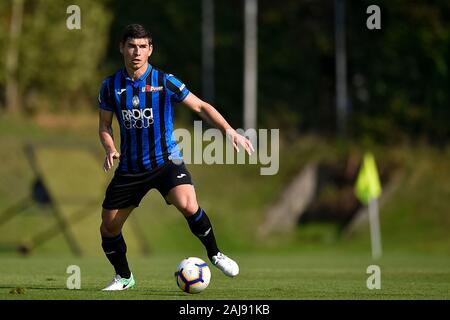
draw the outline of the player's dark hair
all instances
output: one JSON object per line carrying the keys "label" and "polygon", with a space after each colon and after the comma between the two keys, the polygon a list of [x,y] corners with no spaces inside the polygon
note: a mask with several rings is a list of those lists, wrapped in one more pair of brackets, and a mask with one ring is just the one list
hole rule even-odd
{"label": "player's dark hair", "polygon": [[143,25],[139,24],[130,24],[125,27],[125,28],[122,35],[121,42],[123,45],[129,39],[139,39],[144,38],[148,39],[150,45],[152,45],[152,38],[150,34],[145,28]]}

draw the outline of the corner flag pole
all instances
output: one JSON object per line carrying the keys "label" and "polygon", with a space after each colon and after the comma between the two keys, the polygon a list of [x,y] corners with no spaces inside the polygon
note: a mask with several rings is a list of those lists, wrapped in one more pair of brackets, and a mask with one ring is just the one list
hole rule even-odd
{"label": "corner flag pole", "polygon": [[379,259],[382,255],[381,235],[379,221],[379,211],[378,200],[377,198],[373,198],[368,205],[370,225],[371,242],[372,248],[372,255],[373,259]]}
{"label": "corner flag pole", "polygon": [[364,156],[363,162],[357,178],[355,189],[355,193],[358,199],[363,203],[368,206],[369,216],[370,230],[372,253],[372,258],[377,259],[381,257],[382,253],[381,236],[379,220],[379,213],[378,198],[382,191],[378,173],[374,157],[371,153],[366,153]]}

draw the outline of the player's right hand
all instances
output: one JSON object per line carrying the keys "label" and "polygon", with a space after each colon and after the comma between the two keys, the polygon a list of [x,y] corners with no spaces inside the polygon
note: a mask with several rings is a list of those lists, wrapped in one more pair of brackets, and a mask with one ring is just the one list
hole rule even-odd
{"label": "player's right hand", "polygon": [[106,154],[104,163],[103,168],[105,172],[109,171],[113,166],[114,165],[114,161],[115,159],[119,159],[120,155],[117,151],[111,151]]}

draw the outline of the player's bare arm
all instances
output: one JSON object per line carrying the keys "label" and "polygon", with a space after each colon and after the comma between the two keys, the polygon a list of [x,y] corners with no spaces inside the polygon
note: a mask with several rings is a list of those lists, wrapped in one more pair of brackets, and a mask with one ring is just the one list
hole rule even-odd
{"label": "player's bare arm", "polygon": [[250,140],[239,134],[231,127],[225,119],[213,106],[206,102],[200,99],[192,93],[189,93],[186,98],[182,102],[183,104],[198,114],[204,120],[211,125],[219,129],[226,134],[231,141],[235,149],[239,152],[239,146],[242,146],[247,152],[250,155],[254,150],[253,146]]}
{"label": "player's bare arm", "polygon": [[105,172],[111,169],[114,164],[114,160],[119,158],[120,154],[118,153],[114,144],[113,130],[112,126],[113,112],[108,111],[100,109],[99,114],[99,134],[100,140],[104,148],[106,154],[104,163],[103,168]]}

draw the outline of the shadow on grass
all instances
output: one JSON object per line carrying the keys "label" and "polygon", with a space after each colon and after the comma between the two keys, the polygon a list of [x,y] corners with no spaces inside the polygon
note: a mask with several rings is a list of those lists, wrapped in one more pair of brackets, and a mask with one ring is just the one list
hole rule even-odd
{"label": "shadow on grass", "polygon": [[[175,290],[166,290],[150,289],[146,290],[140,289],[131,289],[120,293],[116,292],[107,292],[103,291],[99,288],[93,288],[71,289],[66,288],[62,287],[54,287],[32,286],[21,287],[16,285],[1,285],[0,289],[7,289],[11,291],[18,289],[24,289],[23,294],[26,294],[26,291],[31,290],[59,291],[62,292],[73,292],[79,294],[86,292],[101,294],[103,299],[109,296],[112,298],[117,298],[119,294],[123,294],[123,298],[130,298],[130,294],[131,295],[135,294],[141,296],[164,296],[168,298],[183,297],[188,297],[187,295],[179,291]],[[21,295],[16,293],[14,294]]]}
{"label": "shadow on grass", "polygon": [[22,288],[26,290],[55,290],[74,291],[99,291],[99,289],[70,289],[62,287],[47,287],[31,286],[19,287],[16,285],[6,286],[8,285],[2,285],[1,287],[0,285],[0,289],[10,289],[12,290],[16,288]]}

